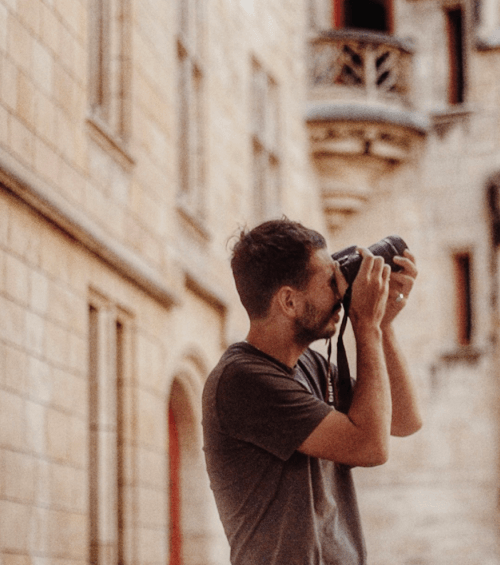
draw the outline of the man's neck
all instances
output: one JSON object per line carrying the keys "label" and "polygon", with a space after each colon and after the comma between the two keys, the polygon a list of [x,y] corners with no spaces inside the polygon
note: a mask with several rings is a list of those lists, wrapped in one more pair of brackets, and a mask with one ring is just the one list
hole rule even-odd
{"label": "man's neck", "polygon": [[264,353],[276,359],[291,368],[293,368],[304,351],[306,347],[297,344],[285,329],[281,331],[275,327],[271,327],[264,323],[252,323],[246,341]]}

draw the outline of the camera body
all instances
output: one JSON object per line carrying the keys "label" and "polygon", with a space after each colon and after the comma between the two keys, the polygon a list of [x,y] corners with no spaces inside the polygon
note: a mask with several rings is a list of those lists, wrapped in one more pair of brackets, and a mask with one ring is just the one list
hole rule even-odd
{"label": "camera body", "polygon": [[[402,256],[404,251],[408,246],[402,238],[396,235],[392,235],[386,237],[368,248],[374,255],[383,257],[386,264],[388,264],[393,272],[401,271],[401,267],[395,264],[392,259],[396,256]],[[349,286],[352,284],[359,270],[362,259],[362,256],[356,250],[358,246],[351,246],[332,254],[332,259],[339,262],[341,271],[345,278]]]}

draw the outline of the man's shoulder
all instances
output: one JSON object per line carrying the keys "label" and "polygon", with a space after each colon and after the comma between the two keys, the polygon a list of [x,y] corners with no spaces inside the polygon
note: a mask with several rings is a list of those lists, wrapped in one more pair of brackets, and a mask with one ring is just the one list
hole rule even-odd
{"label": "man's shoulder", "polygon": [[259,373],[264,370],[267,373],[284,374],[292,371],[287,367],[263,352],[246,342],[238,342],[229,346],[214,369],[211,374],[217,375],[231,373],[235,372],[240,373]]}
{"label": "man's shoulder", "polygon": [[256,381],[265,381],[270,377],[281,377],[286,376],[288,372],[285,367],[278,362],[255,348],[246,342],[238,342],[228,347],[217,364],[209,375],[206,383],[205,388],[217,389],[223,382],[225,387],[250,387],[256,384]]}

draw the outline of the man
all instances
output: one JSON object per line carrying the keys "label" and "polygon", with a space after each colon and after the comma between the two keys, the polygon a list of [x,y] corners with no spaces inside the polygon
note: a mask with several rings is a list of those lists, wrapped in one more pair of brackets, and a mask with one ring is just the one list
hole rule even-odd
{"label": "man", "polygon": [[342,297],[348,287],[337,263],[330,258],[323,236],[296,223],[286,219],[267,222],[241,235],[233,250],[232,267],[238,293],[251,321],[247,340],[230,346],[207,380],[203,396],[204,449],[211,485],[230,546],[232,565],[360,565],[367,562],[350,467],[382,465],[388,458],[389,435],[406,436],[420,429],[421,423],[414,386],[392,328],[392,321],[405,304],[417,274],[414,258],[409,251],[394,260],[403,270],[392,274],[382,259],[361,248],[362,263],[353,285],[349,314],[356,341],[357,373],[351,405],[346,415],[324,401],[328,396],[328,364],[322,356],[307,347],[315,340],[332,336],[338,323]]}

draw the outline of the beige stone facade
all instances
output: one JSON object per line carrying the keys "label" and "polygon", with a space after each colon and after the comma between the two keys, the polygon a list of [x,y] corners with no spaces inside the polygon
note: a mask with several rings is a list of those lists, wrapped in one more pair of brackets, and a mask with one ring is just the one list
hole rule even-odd
{"label": "beige stone facade", "polygon": [[495,0],[477,3],[418,0],[386,2],[386,30],[349,30],[347,2],[277,0],[0,0],[0,557],[2,565],[91,563],[215,565],[229,564],[227,547],[208,485],[202,451],[200,398],[204,380],[226,346],[244,336],[248,326],[234,289],[228,264],[228,241],[238,228],[284,213],[326,234],[333,250],[355,243],[368,245],[393,232],[403,236],[417,256],[420,272],[417,287],[397,325],[424,400],[425,429],[413,438],[394,441],[391,460],[382,468],[355,470],[371,565],[497,565],[500,561],[498,542],[499,277],[487,193],[495,194],[500,163],[499,127],[500,9]]}

